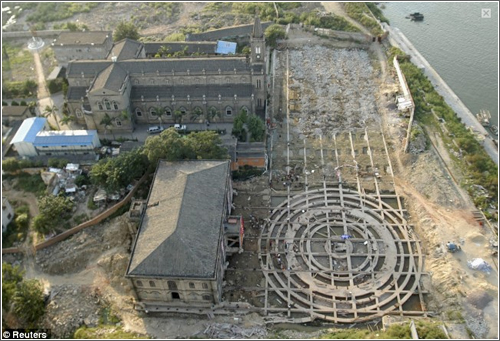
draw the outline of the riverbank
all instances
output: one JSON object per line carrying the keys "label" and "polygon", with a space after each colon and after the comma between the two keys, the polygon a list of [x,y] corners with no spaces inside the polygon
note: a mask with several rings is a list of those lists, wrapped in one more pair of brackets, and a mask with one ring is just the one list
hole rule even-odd
{"label": "riverbank", "polygon": [[485,137],[481,144],[487,153],[498,167],[498,151],[492,139],[484,127],[480,124],[472,113],[463,103],[453,91],[412,44],[399,29],[390,26],[382,22],[383,29],[389,33],[388,39],[392,46],[397,47],[412,58],[412,62],[419,67],[423,69],[423,73],[427,76],[437,92],[442,96],[446,102],[456,113],[461,119],[464,124]]}

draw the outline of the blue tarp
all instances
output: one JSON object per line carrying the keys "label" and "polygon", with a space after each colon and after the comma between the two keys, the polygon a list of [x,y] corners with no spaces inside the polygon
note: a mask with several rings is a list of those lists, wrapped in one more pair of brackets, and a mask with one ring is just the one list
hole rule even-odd
{"label": "blue tarp", "polygon": [[235,54],[236,52],[237,43],[231,42],[221,41],[217,41],[216,52],[216,53],[221,54],[226,54],[224,55],[231,54]]}

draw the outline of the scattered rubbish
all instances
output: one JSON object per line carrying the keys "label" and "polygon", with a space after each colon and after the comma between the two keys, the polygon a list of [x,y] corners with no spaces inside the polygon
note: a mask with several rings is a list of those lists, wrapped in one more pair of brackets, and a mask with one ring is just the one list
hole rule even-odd
{"label": "scattered rubbish", "polygon": [[492,270],[492,268],[486,261],[481,258],[474,258],[476,259],[469,260],[467,263],[470,269],[477,270],[485,272],[488,274],[490,274]]}

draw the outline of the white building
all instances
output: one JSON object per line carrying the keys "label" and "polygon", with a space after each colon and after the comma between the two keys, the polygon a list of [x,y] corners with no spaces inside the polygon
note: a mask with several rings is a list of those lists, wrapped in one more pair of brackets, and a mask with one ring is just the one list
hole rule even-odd
{"label": "white building", "polygon": [[20,156],[34,156],[38,155],[33,143],[35,140],[36,136],[39,132],[44,131],[50,129],[47,122],[47,119],[42,117],[32,117],[24,120],[17,132],[11,141],[12,146],[13,145]]}
{"label": "white building", "polygon": [[6,197],[2,197],[2,233],[6,231],[8,224],[13,220],[14,216],[14,211],[7,198]]}
{"label": "white building", "polygon": [[63,130],[57,131],[47,130],[48,126],[45,118],[36,117],[24,120],[21,126],[11,142],[20,156],[25,157],[31,157],[41,155],[57,155],[80,154],[95,154],[95,149],[101,147],[98,134],[96,130]]}

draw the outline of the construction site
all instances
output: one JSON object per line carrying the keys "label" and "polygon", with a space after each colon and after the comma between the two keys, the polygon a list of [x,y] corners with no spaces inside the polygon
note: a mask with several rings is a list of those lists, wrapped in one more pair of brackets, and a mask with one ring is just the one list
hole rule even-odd
{"label": "construction site", "polygon": [[[498,278],[494,269],[487,273],[468,268],[467,261],[475,256],[490,260],[492,240],[498,239],[487,230],[480,228],[471,211],[470,201],[453,181],[433,151],[406,154],[402,152],[409,120],[397,110],[396,99],[399,90],[395,71],[390,70],[379,43],[327,39],[295,29],[288,32],[288,39],[272,52],[268,75],[267,150],[268,166],[263,174],[244,181],[233,181],[233,214],[242,216],[245,223],[243,249],[228,258],[224,272],[221,304],[194,304],[160,305],[151,311],[136,309],[133,284],[124,277],[136,223],[124,216],[78,233],[74,237],[26,259],[12,257],[11,263],[26,263],[28,277],[42,279],[52,290],[46,324],[58,335],[69,337],[80,325],[97,326],[99,308],[105,301],[120,316],[122,329],[158,338],[204,337],[213,338],[266,338],[270,326],[283,325],[290,329],[303,323],[316,322],[318,326],[369,324],[379,325],[383,317],[400,318],[439,317],[446,325],[452,338],[495,337],[498,324]],[[451,254],[447,249],[451,240],[461,251]],[[78,315],[74,314],[74,306],[79,306]],[[302,333],[296,338],[309,338]]]}
{"label": "construction site", "polygon": [[[364,322],[390,314],[413,316],[425,316],[424,289],[420,280],[424,273],[421,245],[407,220],[408,214],[396,192],[388,147],[381,129],[381,120],[376,107],[374,73],[369,52],[365,49],[337,49],[316,44],[306,44],[300,48],[286,48],[275,53],[273,98],[280,98],[274,103],[275,117],[270,134],[270,168],[267,186],[263,186],[260,206],[246,207],[246,211],[251,210],[250,220],[254,226],[245,242],[246,258],[252,265],[244,267],[256,274],[252,280],[247,271],[241,288],[228,272],[229,289],[249,291],[248,300],[254,307],[260,307],[269,321],[282,322],[306,322],[319,319],[336,323]],[[239,301],[242,296],[229,293],[229,297]],[[237,273],[243,270],[235,264],[233,271]],[[241,204],[245,206],[246,193]]]}

